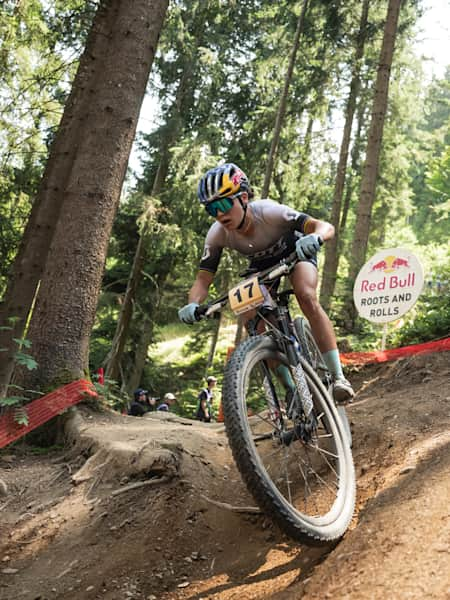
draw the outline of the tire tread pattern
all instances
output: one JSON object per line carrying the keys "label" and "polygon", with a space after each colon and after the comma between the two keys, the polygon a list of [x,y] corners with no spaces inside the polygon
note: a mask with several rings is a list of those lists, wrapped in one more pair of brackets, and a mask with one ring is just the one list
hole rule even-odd
{"label": "tire tread pattern", "polygon": [[[278,524],[281,529],[291,537],[309,545],[319,545],[340,539],[347,528],[348,522],[346,522],[344,530],[324,535],[318,533],[316,529],[307,523],[300,523],[281,501],[273,489],[274,484],[262,473],[252,450],[252,442],[247,439],[247,430],[242,409],[239,405],[243,374],[250,355],[264,347],[273,351],[274,359],[282,356],[276,347],[274,340],[266,336],[255,336],[247,339],[237,347],[227,364],[225,371],[223,406],[226,430],[234,459],[246,484],[249,491],[253,496],[258,505]],[[354,510],[355,483],[353,463],[350,456],[350,465],[348,465],[349,493],[353,499],[350,514],[346,520],[350,520]],[[305,373],[309,383],[317,387],[322,394],[326,391],[316,374],[305,364]]]}

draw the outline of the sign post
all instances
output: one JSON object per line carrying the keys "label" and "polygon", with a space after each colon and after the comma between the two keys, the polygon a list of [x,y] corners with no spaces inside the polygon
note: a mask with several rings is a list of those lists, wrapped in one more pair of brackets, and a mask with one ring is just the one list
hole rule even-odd
{"label": "sign post", "polygon": [[398,319],[411,309],[416,302],[423,288],[424,279],[422,265],[416,256],[408,250],[403,248],[389,248],[377,252],[361,269],[355,281],[353,292],[354,302],[360,316],[372,322],[383,324],[382,350],[386,349],[387,323]]}

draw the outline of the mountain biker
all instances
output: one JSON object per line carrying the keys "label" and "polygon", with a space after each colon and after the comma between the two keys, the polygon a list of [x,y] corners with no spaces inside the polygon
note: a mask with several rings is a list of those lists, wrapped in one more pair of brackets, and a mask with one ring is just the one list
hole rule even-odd
{"label": "mountain biker", "polygon": [[332,225],[268,199],[253,200],[254,194],[246,174],[234,163],[226,163],[206,172],[199,182],[197,194],[200,202],[215,220],[207,233],[203,253],[196,278],[188,294],[188,304],[179,309],[179,319],[185,323],[192,324],[195,320],[195,310],[206,298],[219,264],[223,248],[235,249],[250,260],[249,268],[256,271],[267,269],[296,250],[299,260],[290,276],[296,298],[303,313],[309,322],[315,339],[323,355],[324,360],[333,377],[333,395],[337,402],[351,401],[355,393],[351,385],[343,375],[333,327],[327,315],[319,303],[317,296],[318,275],[317,270],[317,254],[322,244],[334,236],[334,229]]}

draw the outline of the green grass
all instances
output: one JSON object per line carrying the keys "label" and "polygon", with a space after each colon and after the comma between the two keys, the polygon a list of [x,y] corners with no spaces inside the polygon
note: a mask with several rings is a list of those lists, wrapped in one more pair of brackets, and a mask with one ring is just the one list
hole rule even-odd
{"label": "green grass", "polygon": [[221,393],[222,376],[228,349],[234,342],[236,330],[236,323],[230,322],[221,327],[212,367],[207,369],[206,364],[211,342],[211,334],[199,325],[188,326],[180,323],[172,323],[160,328],[157,333],[159,341],[150,348],[149,354],[150,364],[146,367],[144,385],[159,397],[170,391],[176,395],[178,401],[174,411],[183,416],[192,417],[196,410],[198,392],[206,385],[205,377],[210,374],[214,374],[218,379],[218,384],[216,388],[214,407],[217,412],[220,403]]}
{"label": "green grass", "polygon": [[[206,357],[208,353],[210,345],[210,339],[205,337],[206,341],[205,346],[199,354],[188,351],[186,344],[196,337],[199,333],[195,325],[191,326],[184,325],[180,323],[172,323],[158,329],[157,336],[160,341],[152,346],[149,353],[150,358],[156,363],[162,364],[168,362],[177,364],[180,368],[187,367],[198,360],[202,356]],[[220,328],[219,339],[216,348],[216,354],[222,354],[226,355],[228,348],[233,345],[236,331],[236,323],[229,323]]]}

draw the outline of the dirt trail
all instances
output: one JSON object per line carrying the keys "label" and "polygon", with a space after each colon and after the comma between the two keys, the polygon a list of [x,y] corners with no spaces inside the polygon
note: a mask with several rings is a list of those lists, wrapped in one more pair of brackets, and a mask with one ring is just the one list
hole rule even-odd
{"label": "dirt trail", "polygon": [[358,485],[357,511],[350,530],[336,547],[310,548],[296,544],[279,532],[264,515],[253,513],[254,504],[235,469],[222,426],[196,423],[162,414],[141,419],[85,411],[70,420],[73,444],[63,452],[36,457],[18,446],[0,453],[0,477],[7,485],[6,495],[0,495],[0,600],[88,599],[187,600],[325,599],[450,598],[450,353],[439,353],[366,368],[351,377],[360,392],[349,413],[352,424]]}

